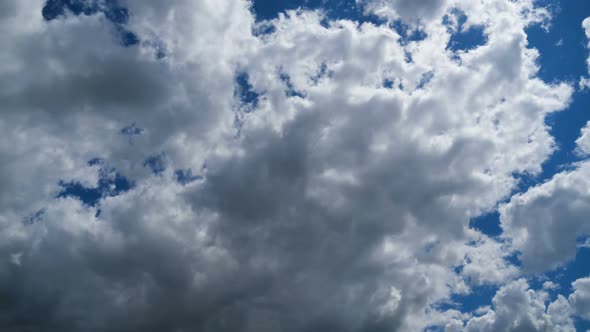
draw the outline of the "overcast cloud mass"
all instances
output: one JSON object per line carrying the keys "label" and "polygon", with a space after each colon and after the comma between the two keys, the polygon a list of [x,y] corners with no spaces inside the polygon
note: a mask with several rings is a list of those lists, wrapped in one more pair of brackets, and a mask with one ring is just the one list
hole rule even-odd
{"label": "overcast cloud mass", "polygon": [[[579,126],[568,129],[578,137],[566,154],[572,158],[547,175],[548,161],[568,144],[557,140],[549,118],[564,113],[588,90],[589,39],[575,40],[587,62],[568,79],[548,79],[542,75],[544,55],[528,40],[531,29],[550,31],[561,7],[557,3],[531,0],[348,0],[358,16],[335,16],[325,7],[302,6],[263,20],[250,0],[0,0],[0,236],[0,330],[8,332],[97,331],[227,332],[546,331],[586,331],[590,317],[590,269],[570,273],[579,252],[590,246],[590,134],[589,113]],[[575,31],[590,38],[590,19],[575,21]],[[475,227],[473,221],[483,218],[483,226]]]}

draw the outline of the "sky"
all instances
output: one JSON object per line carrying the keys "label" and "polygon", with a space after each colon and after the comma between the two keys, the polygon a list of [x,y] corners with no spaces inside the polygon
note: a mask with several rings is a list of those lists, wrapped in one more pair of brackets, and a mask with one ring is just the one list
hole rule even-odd
{"label": "sky", "polygon": [[590,2],[578,0],[169,0],[12,0],[0,2],[0,80],[0,228],[0,330],[9,332],[94,331],[247,332],[528,331],[590,331],[590,29]]}

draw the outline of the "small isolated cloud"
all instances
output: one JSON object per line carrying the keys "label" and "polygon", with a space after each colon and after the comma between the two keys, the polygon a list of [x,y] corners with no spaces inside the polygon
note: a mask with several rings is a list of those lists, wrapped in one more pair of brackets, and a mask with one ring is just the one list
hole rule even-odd
{"label": "small isolated cloud", "polygon": [[[588,46],[590,49],[590,17],[587,17],[582,23],[582,28],[584,29],[586,37],[589,41],[588,42]],[[581,90],[582,89],[583,90],[587,88],[590,88],[590,79],[587,77],[581,77],[579,84]],[[587,65],[590,73],[590,56],[587,61]]]}
{"label": "small isolated cloud", "polygon": [[577,146],[577,152],[582,155],[589,155],[590,153],[590,122],[588,122],[581,130],[581,134],[579,138],[575,142]]}

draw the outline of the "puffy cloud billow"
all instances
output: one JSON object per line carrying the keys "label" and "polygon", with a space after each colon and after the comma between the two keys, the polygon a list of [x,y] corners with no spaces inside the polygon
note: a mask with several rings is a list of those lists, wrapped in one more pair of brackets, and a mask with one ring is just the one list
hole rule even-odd
{"label": "puffy cloud billow", "polygon": [[[257,20],[249,0],[21,0],[0,3],[0,88],[0,297],[0,331],[364,331],[573,331],[575,319],[589,318],[590,294],[587,279],[575,280],[572,293],[553,297],[548,291],[531,287],[525,278],[562,266],[575,256],[577,242],[590,231],[590,167],[584,160],[545,183],[517,195],[521,176],[537,176],[558,146],[545,119],[549,115],[569,108],[574,90],[572,83],[540,79],[539,52],[528,43],[527,28],[547,23],[551,13],[531,0],[450,1],[356,1],[361,13],[376,20],[326,18],[324,10],[302,9],[287,11],[268,21]],[[473,295],[480,286],[499,289],[488,307],[464,311],[454,299]],[[470,220],[494,211],[500,205],[502,236],[492,237],[470,226]],[[457,34],[475,28],[482,33],[481,42],[452,48]],[[580,156],[588,152],[586,128],[578,142]]]}
{"label": "puffy cloud billow", "polygon": [[[582,27],[584,30],[587,39],[589,39],[589,40],[588,44],[590,48],[590,17],[587,17],[582,23]],[[590,87],[590,81],[587,77],[583,76],[580,81],[580,87],[583,89]],[[588,58],[587,62],[588,68],[589,73],[590,71],[590,58]]]}

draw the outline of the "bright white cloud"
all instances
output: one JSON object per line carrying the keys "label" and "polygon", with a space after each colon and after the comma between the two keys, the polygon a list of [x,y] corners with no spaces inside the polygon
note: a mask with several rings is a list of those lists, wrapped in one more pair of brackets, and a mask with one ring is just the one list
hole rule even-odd
{"label": "bright white cloud", "polygon": [[553,302],[546,306],[548,300],[548,294],[543,291],[536,291],[532,290],[524,279],[521,279],[510,283],[499,290],[493,298],[493,308],[483,315],[469,320],[466,325],[465,330],[469,332],[504,331],[575,331],[571,314],[571,309],[568,302],[564,297],[560,296]]}
{"label": "bright white cloud", "polygon": [[[588,46],[589,48],[590,46],[590,17],[587,17],[582,23],[582,28],[584,29],[587,39],[589,39]],[[582,77],[579,84],[581,89],[589,88],[590,86],[590,80],[586,77]],[[590,58],[588,58],[587,63],[590,73]]]}
{"label": "bright white cloud", "polygon": [[588,17],[582,22],[582,26],[584,29],[586,35],[590,40],[590,17]]}
{"label": "bright white cloud", "polygon": [[441,16],[449,2],[446,0],[429,0],[423,1],[401,0],[357,0],[357,2],[365,7],[365,11],[373,13],[379,16],[396,19],[400,18],[409,23],[418,23],[426,21],[427,22]]}
{"label": "bright white cloud", "polygon": [[576,140],[577,150],[580,154],[585,155],[589,155],[590,153],[590,122],[588,122],[585,127],[582,128],[580,137]]}
{"label": "bright white cloud", "polygon": [[576,256],[576,239],[590,231],[590,225],[587,221],[590,214],[590,204],[588,204],[588,177],[590,173],[590,164],[585,162],[578,165],[577,169],[559,174],[546,183],[531,189],[525,193],[513,197],[510,202],[501,208],[502,216],[502,225],[506,236],[512,239],[514,248],[522,253],[521,259],[526,267],[534,271],[544,271],[564,264]]}
{"label": "bright white cloud", "polygon": [[465,251],[461,275],[475,285],[492,284],[501,284],[518,276],[520,272],[518,268],[508,262],[509,256],[513,253],[509,245],[495,241],[485,236],[476,236],[463,250]]}

